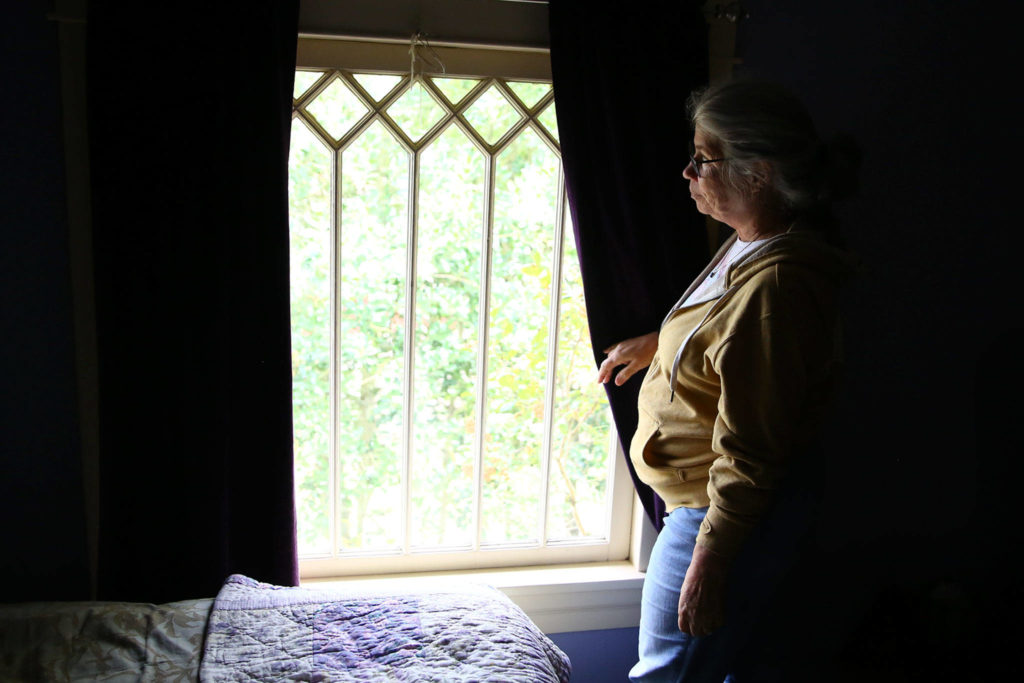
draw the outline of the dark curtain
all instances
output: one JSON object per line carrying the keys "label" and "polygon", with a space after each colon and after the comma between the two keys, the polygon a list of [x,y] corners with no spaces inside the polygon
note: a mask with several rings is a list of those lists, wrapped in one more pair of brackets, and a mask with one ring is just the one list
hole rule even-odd
{"label": "dark curtain", "polygon": [[288,257],[287,165],[298,12],[298,1],[131,3],[89,2],[87,68],[99,367],[100,497],[98,592],[101,599],[158,602],[215,595],[226,575],[238,572],[269,582],[293,585],[297,582],[292,459]]}
{"label": "dark curtain", "polygon": [[[32,0],[0,4],[0,81],[8,99],[0,114],[0,379],[0,602],[79,600],[89,597],[86,527],[83,514],[82,464],[75,379],[74,304],[71,276],[72,250],[65,190],[65,149],[62,143],[60,45],[57,22],[46,19],[54,3]],[[0,625],[0,638],[7,647],[7,634]],[[13,672],[11,666],[0,665],[0,670]]]}
{"label": "dark curtain", "polygon": [[[684,104],[691,90],[707,83],[707,28],[699,2],[636,2],[607,5],[566,0],[549,0],[552,71],[563,160],[596,362],[603,360],[605,348],[621,340],[655,331],[669,308],[706,263],[709,255],[704,219],[693,208],[682,172],[686,165],[689,134]],[[626,452],[637,424],[637,399],[643,372],[621,387],[608,386],[609,401],[622,444]],[[637,480],[632,464],[628,465],[643,505],[657,529],[661,527],[664,504],[647,486]]]}

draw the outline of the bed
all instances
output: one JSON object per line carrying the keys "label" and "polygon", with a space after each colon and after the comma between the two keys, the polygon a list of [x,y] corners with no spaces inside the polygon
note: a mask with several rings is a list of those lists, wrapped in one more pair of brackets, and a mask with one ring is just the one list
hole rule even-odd
{"label": "bed", "polygon": [[319,590],[271,585],[237,574],[227,578],[216,597],[158,605],[114,602],[30,603],[0,606],[0,681],[492,681],[534,683],[569,681],[570,661],[502,592],[488,586],[473,584],[435,584],[427,590],[406,588],[364,590],[354,584],[345,589]]}

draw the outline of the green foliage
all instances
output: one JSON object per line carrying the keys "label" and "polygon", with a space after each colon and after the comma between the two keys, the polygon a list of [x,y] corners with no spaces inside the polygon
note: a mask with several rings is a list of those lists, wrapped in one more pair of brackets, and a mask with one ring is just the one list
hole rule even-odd
{"label": "green foliage", "polygon": [[435,124],[439,121],[444,114],[444,110],[437,104],[421,83],[415,83],[412,88],[408,89],[397,101],[388,108],[388,113],[413,142],[418,141]]}
{"label": "green foliage", "polygon": [[[407,301],[410,156],[379,121],[371,125],[341,155],[339,233],[332,246],[331,219],[333,153],[298,120],[294,121],[290,170],[293,366],[297,498],[301,555],[401,548],[406,339],[412,339],[409,492],[409,541],[414,547],[471,546],[476,537],[476,494],[480,485],[480,538],[486,543],[531,542],[605,535],[610,420],[603,392],[596,383],[572,231],[564,238],[557,341],[550,323],[560,169],[558,157],[528,127],[495,158],[489,319],[482,320],[481,281],[488,258],[483,254],[488,160],[454,122],[419,154],[414,302]],[[335,450],[333,512],[338,549],[332,548],[331,440]],[[484,321],[488,340],[485,366],[480,368],[478,347]],[[331,375],[332,301],[335,308],[333,415]],[[543,480],[548,476],[548,529],[543,529]],[[549,390],[554,394],[554,414],[545,414]],[[478,401],[484,401],[484,424],[477,424]],[[476,454],[478,439],[483,452],[479,472]],[[550,453],[547,476],[543,470],[545,452]],[[407,320],[408,303],[414,304],[414,318]],[[550,447],[545,443],[546,425],[550,424]]]}
{"label": "green foliage", "polygon": [[313,115],[324,129],[328,133],[336,139],[341,139],[354,123],[367,113],[367,108],[340,79],[335,79],[308,106],[309,113]]}
{"label": "green foliage", "polygon": [[297,516],[302,521],[299,525],[299,545],[304,552],[321,553],[330,551],[329,518],[325,511],[329,510],[330,370],[331,309],[330,286],[330,154],[300,121],[295,121],[292,130],[290,169],[289,169],[293,399]]}

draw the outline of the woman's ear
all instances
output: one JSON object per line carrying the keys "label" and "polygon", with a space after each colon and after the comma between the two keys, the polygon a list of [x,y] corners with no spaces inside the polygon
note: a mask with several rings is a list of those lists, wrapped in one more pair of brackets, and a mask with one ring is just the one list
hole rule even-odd
{"label": "woman's ear", "polygon": [[766,161],[758,161],[753,163],[752,186],[753,192],[756,194],[760,192],[771,183],[772,171],[772,167],[770,163]]}

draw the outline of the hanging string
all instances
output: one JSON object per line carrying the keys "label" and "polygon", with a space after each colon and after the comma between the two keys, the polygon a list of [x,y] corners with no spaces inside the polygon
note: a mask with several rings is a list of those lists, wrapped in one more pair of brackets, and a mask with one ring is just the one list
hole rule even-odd
{"label": "hanging string", "polygon": [[[415,64],[417,59],[436,70],[440,70],[442,74],[446,73],[445,66],[440,58],[423,35],[417,31],[411,38],[409,51],[410,57],[410,70],[409,83],[410,91],[415,84]],[[417,121],[424,113],[423,109],[425,105],[424,98],[428,100],[427,105],[429,106],[429,95],[420,89],[416,91],[415,104]]]}
{"label": "hanging string", "polygon": [[445,65],[424,35],[418,32],[411,36],[409,52],[410,56],[410,84],[414,82],[415,76],[415,63],[417,59],[436,70],[440,70],[442,74],[446,73]]}
{"label": "hanging string", "polygon": [[411,38],[409,51],[410,59],[410,71],[409,78],[410,86],[414,83],[415,73],[416,47],[417,43],[420,39],[420,33],[415,33]]}

